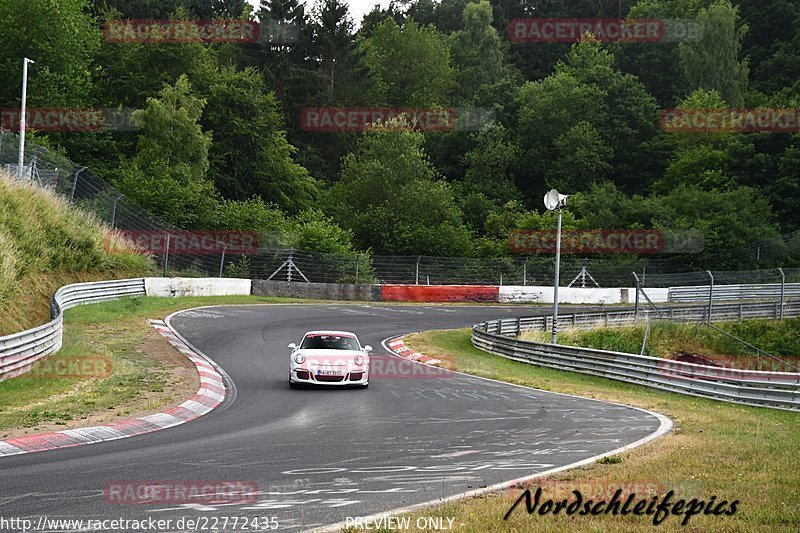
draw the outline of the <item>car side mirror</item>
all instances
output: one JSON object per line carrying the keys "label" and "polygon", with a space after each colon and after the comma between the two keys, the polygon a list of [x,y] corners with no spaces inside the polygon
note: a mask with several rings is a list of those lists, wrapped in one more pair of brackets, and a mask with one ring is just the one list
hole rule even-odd
{"label": "car side mirror", "polygon": [[365,345],[364,347],[364,351],[366,352],[370,352],[374,349],[369,345]]}
{"label": "car side mirror", "polygon": [[288,348],[292,350],[295,350],[297,347],[298,346],[294,343],[290,343],[289,345],[288,343]]}

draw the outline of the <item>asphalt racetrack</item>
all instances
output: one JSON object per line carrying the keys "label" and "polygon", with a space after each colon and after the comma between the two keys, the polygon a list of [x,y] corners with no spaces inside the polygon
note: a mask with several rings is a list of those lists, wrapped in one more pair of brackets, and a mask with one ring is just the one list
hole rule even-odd
{"label": "asphalt racetrack", "polygon": [[[656,433],[663,424],[657,416],[637,409],[513,386],[458,374],[373,376],[368,389],[289,389],[287,343],[299,341],[305,331],[315,329],[352,330],[379,355],[387,354],[381,343],[389,337],[415,331],[469,326],[484,319],[549,313],[547,308],[480,306],[419,306],[367,304],[331,305],[217,306],[181,312],[170,320],[176,331],[220,366],[229,377],[227,400],[211,413],[185,425],[128,439],[0,459],[0,517],[103,518],[257,517],[273,518],[279,530],[304,530],[450,496],[557,468],[626,446]],[[251,502],[230,504],[116,504],[105,501],[103,487],[114,480],[245,480],[259,487]]]}

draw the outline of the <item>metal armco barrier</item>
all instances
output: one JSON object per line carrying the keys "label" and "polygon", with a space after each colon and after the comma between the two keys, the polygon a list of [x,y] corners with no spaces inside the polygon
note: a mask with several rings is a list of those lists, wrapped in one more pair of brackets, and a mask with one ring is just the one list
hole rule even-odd
{"label": "metal armco barrier", "polygon": [[[529,330],[547,330],[548,317],[491,320],[475,325],[472,330],[472,344],[481,350],[510,359],[546,367],[602,377],[678,393],[737,403],[800,411],[800,373],[747,370],[703,365],[625,353],[526,341],[515,338],[519,332]],[[637,317],[631,311],[567,315],[559,316],[559,328],[570,327],[585,329],[606,325],[619,326],[633,323]],[[752,304],[732,305],[724,304],[713,309],[713,320],[721,320],[735,318],[778,318],[780,311],[774,304]],[[671,311],[675,319],[694,320],[707,312],[704,307],[665,310],[668,317]],[[800,302],[790,302],[784,308],[784,316],[800,316]]]}
{"label": "metal armco barrier", "polygon": [[[781,298],[782,284],[771,284],[725,285],[714,285],[713,294],[714,301],[723,300],[773,300]],[[698,286],[669,287],[669,302],[699,302],[708,300],[711,287],[710,285]],[[787,283],[784,287],[784,298],[800,298],[800,283]]]}
{"label": "metal armco barrier", "polygon": [[145,295],[145,282],[143,278],[72,284],[58,289],[51,302],[51,321],[41,326],[0,338],[0,381],[23,374],[29,370],[34,362],[48,355],[56,353],[61,347],[63,334],[63,311],[81,304],[110,300],[125,296],[138,296]]}

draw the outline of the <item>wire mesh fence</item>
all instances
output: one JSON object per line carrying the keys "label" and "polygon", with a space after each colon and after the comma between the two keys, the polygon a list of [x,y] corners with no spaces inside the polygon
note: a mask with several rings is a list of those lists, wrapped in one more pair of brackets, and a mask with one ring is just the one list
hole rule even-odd
{"label": "wire mesh fence", "polygon": [[[288,281],[339,283],[460,284],[548,286],[554,284],[555,266],[552,255],[512,256],[489,258],[417,256],[385,256],[362,253],[338,255],[299,250],[261,247],[247,251],[228,249],[228,242],[212,244],[213,253],[188,253],[177,245],[178,236],[186,232],[147,211],[85,167],[76,165],[59,153],[29,142],[26,146],[21,179],[29,180],[60,195],[71,205],[92,213],[112,230],[160,235],[166,246],[152,254],[157,269],[165,275],[177,274],[196,277],[219,276]],[[768,269],[729,272],[688,270],[678,259],[667,257],[624,256],[586,257],[562,255],[560,273],[561,285],[575,287],[634,287],[638,276],[640,286],[656,288],[719,285],[800,283],[800,268]],[[19,138],[15,133],[0,131],[0,167],[16,176]],[[780,244],[769,241],[754,243],[750,248],[763,255],[769,250],[786,249],[787,243],[800,242],[800,236],[784,236]],[[260,236],[262,241],[270,242],[270,236]]]}

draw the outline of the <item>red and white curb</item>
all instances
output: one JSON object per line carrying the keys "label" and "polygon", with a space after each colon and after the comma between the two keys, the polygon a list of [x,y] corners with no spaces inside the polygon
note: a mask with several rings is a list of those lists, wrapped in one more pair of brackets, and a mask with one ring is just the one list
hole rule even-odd
{"label": "red and white curb", "polygon": [[414,351],[407,347],[404,343],[403,337],[398,337],[390,340],[386,343],[390,350],[400,357],[410,360],[434,366],[441,365],[442,361]]}
{"label": "red and white curb", "polygon": [[138,418],[119,421],[111,424],[12,438],[0,441],[0,457],[90,444],[126,438],[156,431],[183,424],[206,414],[222,403],[226,395],[226,390],[222,376],[206,359],[194,351],[174,334],[162,320],[149,320],[150,324],[174,346],[194,363],[200,376],[200,386],[193,398],[162,412]]}

